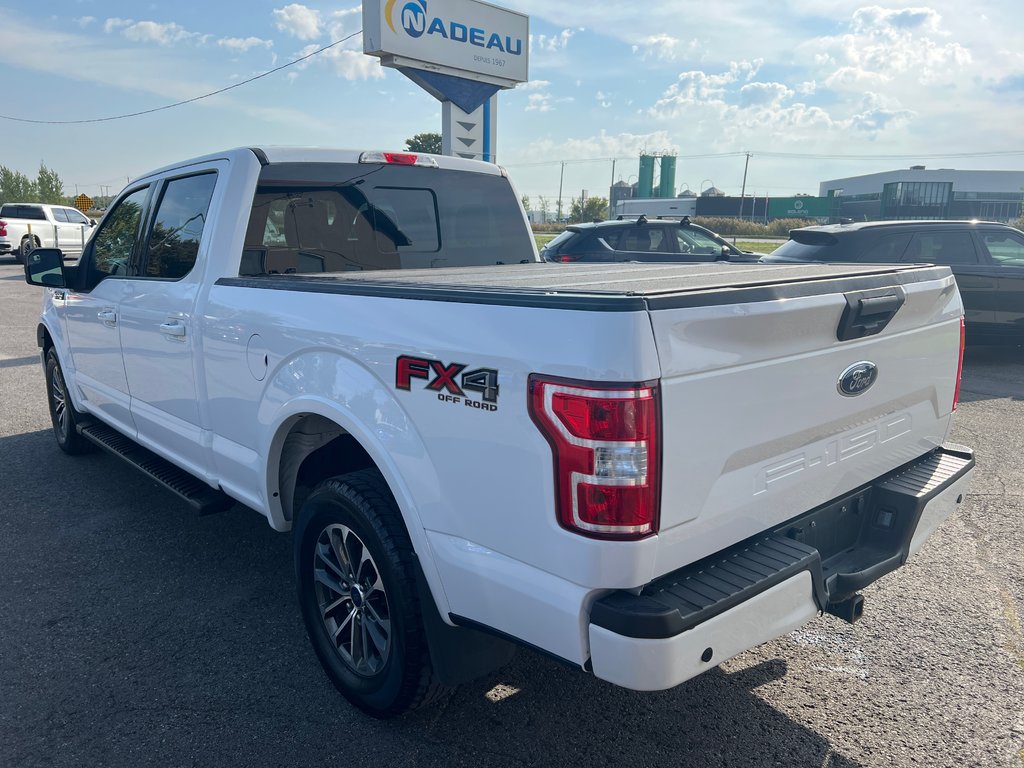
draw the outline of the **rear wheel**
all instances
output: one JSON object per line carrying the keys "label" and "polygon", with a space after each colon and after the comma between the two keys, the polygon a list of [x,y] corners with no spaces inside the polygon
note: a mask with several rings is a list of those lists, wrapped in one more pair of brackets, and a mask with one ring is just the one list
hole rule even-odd
{"label": "rear wheel", "polygon": [[29,254],[33,250],[39,246],[39,241],[33,236],[26,236],[21,241],[16,257],[19,262],[25,263]]}
{"label": "rear wheel", "polygon": [[94,449],[94,445],[77,433],[77,427],[83,415],[75,409],[68,394],[68,388],[55,350],[51,347],[46,353],[45,374],[47,389],[47,397],[51,420],[58,446],[68,455],[77,455],[90,452]]}
{"label": "rear wheel", "polygon": [[446,689],[434,678],[416,586],[415,554],[396,505],[384,480],[376,470],[364,470],[326,480],[314,489],[303,505],[295,531],[294,554],[298,580],[298,595],[306,628],[319,661],[337,689],[356,706],[376,718],[392,717],[438,698]]}

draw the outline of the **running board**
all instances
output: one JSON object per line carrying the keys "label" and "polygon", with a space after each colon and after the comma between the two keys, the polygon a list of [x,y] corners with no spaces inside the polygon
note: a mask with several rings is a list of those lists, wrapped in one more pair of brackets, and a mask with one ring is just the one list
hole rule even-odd
{"label": "running board", "polygon": [[79,426],[78,430],[82,436],[109,452],[128,462],[189,504],[202,516],[224,511],[233,506],[234,500],[132,440],[113,429],[97,421]]}

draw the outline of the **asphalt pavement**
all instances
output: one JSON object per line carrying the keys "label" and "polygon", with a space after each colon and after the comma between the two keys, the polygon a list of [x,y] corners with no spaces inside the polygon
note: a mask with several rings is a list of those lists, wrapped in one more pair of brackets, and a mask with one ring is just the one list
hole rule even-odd
{"label": "asphalt pavement", "polygon": [[182,503],[118,459],[101,454],[72,458],[60,453],[50,431],[35,335],[40,294],[24,283],[13,260],[0,258],[0,766],[522,766],[818,766],[958,766],[1024,767],[1024,350],[969,349],[954,440],[975,448],[979,461],[969,499],[908,565],[865,591],[865,617],[854,626],[827,616],[670,691],[644,694],[617,688],[523,649],[510,666],[461,688],[439,706],[383,723],[359,714],[328,684],[308,644],[294,597],[289,535],[273,533],[262,517],[241,507],[199,519]]}

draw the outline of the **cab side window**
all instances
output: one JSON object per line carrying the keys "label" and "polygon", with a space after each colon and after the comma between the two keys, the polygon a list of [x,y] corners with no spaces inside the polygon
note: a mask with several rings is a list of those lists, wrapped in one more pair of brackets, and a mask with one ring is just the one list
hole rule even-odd
{"label": "cab side window", "polygon": [[980,232],[979,236],[983,245],[991,257],[994,265],[1001,266],[1024,267],[1024,240],[1018,235],[1010,233],[994,232]]}
{"label": "cab side window", "polygon": [[671,252],[669,245],[669,239],[664,228],[639,225],[634,228],[628,228],[623,233],[616,250],[639,252],[660,252],[664,253]]}
{"label": "cab side window", "polygon": [[55,221],[64,223],[68,222],[68,218],[63,208],[52,208],[52,213]]}
{"label": "cab side window", "polygon": [[131,274],[131,261],[136,241],[139,235],[143,209],[150,188],[144,187],[134,191],[118,203],[114,209],[110,211],[92,240],[92,258],[89,266],[88,287],[93,287],[107,276],[127,276]]}
{"label": "cab side window", "polygon": [[145,262],[145,277],[180,279],[191,271],[196,262],[208,210],[216,181],[215,172],[170,180],[165,186],[157,208],[148,244]]}
{"label": "cab side window", "polygon": [[79,211],[74,209],[67,208],[63,209],[67,222],[87,225],[91,224],[90,219]]}
{"label": "cab side window", "polygon": [[906,262],[945,265],[977,264],[978,259],[970,232],[929,232],[916,234],[901,261]]}
{"label": "cab side window", "polygon": [[906,249],[912,235],[908,233],[881,238],[867,245],[859,256],[860,260],[868,262],[893,263],[901,260],[901,256]]}

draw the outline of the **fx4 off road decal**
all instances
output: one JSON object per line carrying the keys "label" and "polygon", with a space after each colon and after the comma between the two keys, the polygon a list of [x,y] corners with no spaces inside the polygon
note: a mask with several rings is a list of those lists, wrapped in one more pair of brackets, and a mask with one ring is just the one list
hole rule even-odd
{"label": "fx4 off road decal", "polygon": [[456,404],[484,411],[496,411],[499,391],[497,369],[477,368],[466,372],[467,365],[459,363],[446,364],[438,360],[409,356],[398,356],[396,367],[396,389],[410,391],[414,379],[421,380],[425,389],[436,393],[439,401]]}

